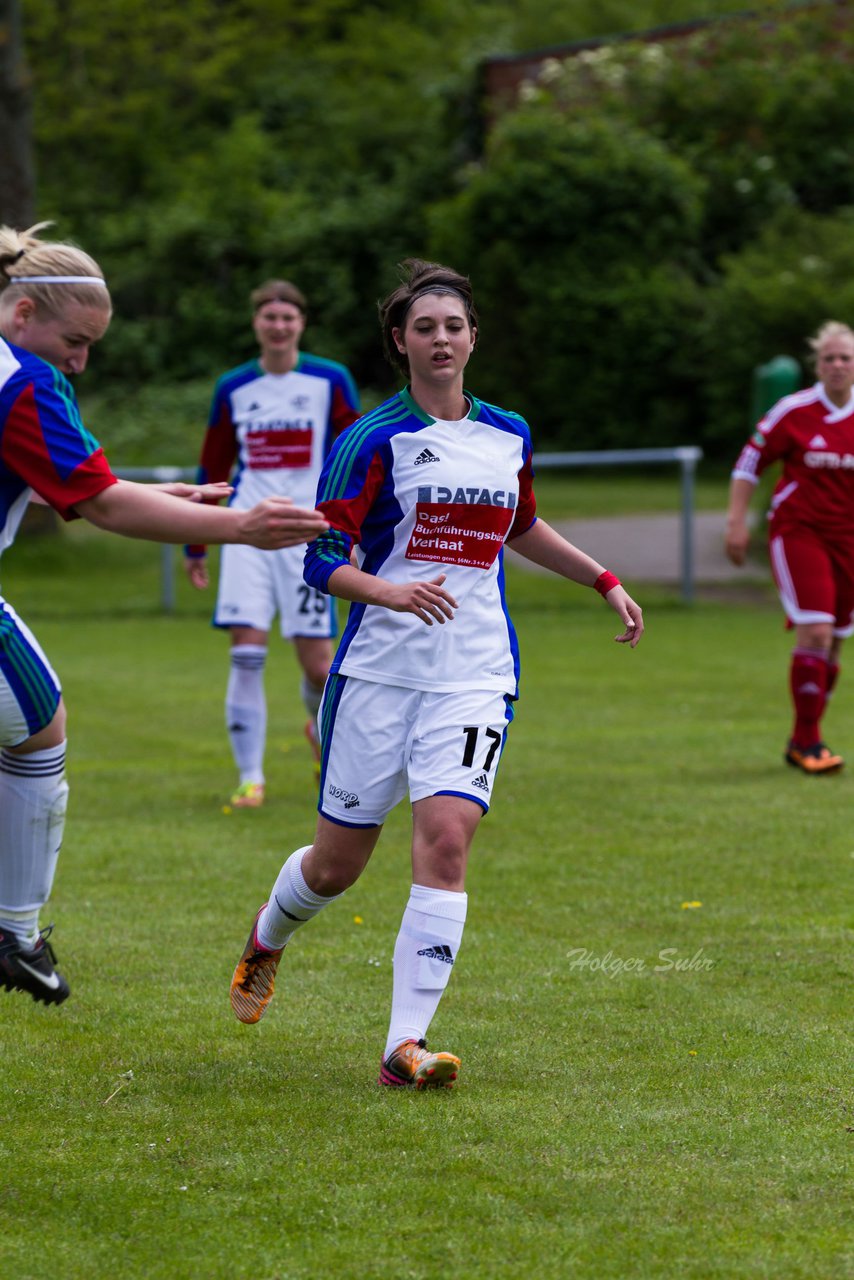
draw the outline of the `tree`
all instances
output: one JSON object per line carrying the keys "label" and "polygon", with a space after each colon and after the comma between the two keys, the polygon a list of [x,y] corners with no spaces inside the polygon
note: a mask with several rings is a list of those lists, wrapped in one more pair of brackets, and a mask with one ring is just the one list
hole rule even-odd
{"label": "tree", "polygon": [[29,226],[34,222],[35,182],[32,142],[31,83],[23,49],[19,0],[0,0],[0,172],[4,176],[0,188],[0,222],[19,227]]}

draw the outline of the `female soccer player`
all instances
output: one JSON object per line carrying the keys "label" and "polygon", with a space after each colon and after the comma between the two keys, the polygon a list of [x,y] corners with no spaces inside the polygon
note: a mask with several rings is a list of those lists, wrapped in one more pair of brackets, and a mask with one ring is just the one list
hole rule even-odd
{"label": "female soccer player", "polygon": [[728,556],[737,565],[743,565],[749,541],[747,515],[750,499],[760,474],[772,463],[782,460],[783,470],[773,494],[769,516],[770,555],[772,570],[786,617],[796,636],[790,667],[790,688],[794,709],[794,726],[783,759],[810,775],[837,772],[845,762],[822,742],[821,721],[830,694],[838,678],[841,642],[854,631],[854,354],[854,332],[845,324],[828,320],[810,340],[819,380],[809,389],[784,397],[767,412],[739,456],[732,474],[725,543]]}
{"label": "female soccer player", "polygon": [[515,633],[505,605],[502,548],[506,540],[522,555],[564,577],[599,590],[625,626],[617,641],[637,645],[643,629],[641,610],[612,574],[535,517],[530,430],[517,414],[483,403],[463,388],[464,372],[478,335],[470,280],[447,267],[409,259],[404,282],[380,306],[386,351],[409,376],[409,386],[362,419],[335,445],[321,477],[318,503],[331,527],[306,554],[306,581],[353,603],[323,696],[320,812],[313,844],[299,849],[285,862],[266,905],[260,909],[232,981],[231,1006],[240,1021],[257,1022],[269,1004],[282,951],[295,930],[356,881],[368,862],[388,812],[410,791],[413,820],[412,856],[413,884],[395,947],[391,1019],[379,1077],[382,1085],[449,1086],[460,1068],[457,1055],[427,1050],[425,1035],[456,960],[466,915],[465,870],[471,841],[489,802],[518,687],[518,654]]}
{"label": "female soccer player", "polygon": [[[286,499],[267,498],[248,512],[185,501],[228,496],[228,486],[142,485],[117,480],[98,444],[84,427],[67,376],[84,371],[91,346],[105,334],[111,315],[110,295],[97,262],[73,245],[43,241],[37,234],[47,223],[22,232],[0,227],[0,551],[11,544],[33,491],[67,520],[79,515],[105,530],[165,542],[236,542],[269,548],[302,544],[327,526],[320,513],[295,507]],[[56,970],[54,952],[39,928],[39,914],[50,893],[63,832],[68,787],[65,778],[65,708],[57,678],[38,642],[9,603],[0,598],[0,987],[22,990],[47,1003],[60,1003],[70,993],[67,982]]]}
{"label": "female soccer player", "polygon": [[[291,282],[270,280],[251,293],[254,332],[260,347],[260,357],[227,373],[217,382],[201,459],[199,481],[226,481],[236,460],[232,507],[246,509],[268,494],[284,494],[309,507],[314,501],[321,468],[334,438],[359,417],[358,393],[345,366],[301,352],[298,344],[306,324],[306,299]],[[306,734],[318,760],[317,715],[331,660],[335,620],[330,598],[303,581],[303,550],[289,547],[271,555],[242,545],[223,549],[214,624],[231,632],[230,669],[225,702],[226,724],[240,781],[230,803],[236,807],[259,807],[265,795],[264,758],[267,718],[264,676],[270,626],[278,612],[282,637],[292,640],[302,672],[301,694],[308,714]],[[204,547],[187,547],[186,567],[191,583],[202,589],[208,584]]]}

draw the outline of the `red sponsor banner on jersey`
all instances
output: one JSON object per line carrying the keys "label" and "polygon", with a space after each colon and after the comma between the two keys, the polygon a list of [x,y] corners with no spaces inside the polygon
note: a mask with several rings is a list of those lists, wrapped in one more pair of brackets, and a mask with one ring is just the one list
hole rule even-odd
{"label": "red sponsor banner on jersey", "polygon": [[298,429],[288,428],[277,430],[270,429],[248,432],[246,437],[247,465],[251,470],[266,470],[283,468],[296,469],[303,469],[311,466],[313,432],[311,428]]}
{"label": "red sponsor banner on jersey", "polygon": [[427,561],[488,569],[495,562],[515,513],[512,509],[483,504],[418,502],[415,523],[406,552],[406,558],[418,561]]}

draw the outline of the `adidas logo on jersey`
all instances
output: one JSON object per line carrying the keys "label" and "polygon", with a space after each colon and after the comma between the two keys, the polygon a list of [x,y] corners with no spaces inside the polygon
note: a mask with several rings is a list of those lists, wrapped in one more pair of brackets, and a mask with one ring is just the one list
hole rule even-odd
{"label": "adidas logo on jersey", "polygon": [[489,792],[489,783],[488,778],[485,772],[482,772],[479,776],[472,781],[471,785],[480,789],[486,792]]}
{"label": "adidas logo on jersey", "polygon": [[424,956],[430,959],[436,959],[450,965],[454,965],[454,959],[452,949],[446,944],[436,944],[417,951],[418,956]]}
{"label": "adidas logo on jersey", "polygon": [[808,446],[811,449],[827,448],[827,441],[819,434],[811,439]]}
{"label": "adidas logo on jersey", "polygon": [[432,452],[429,448],[425,448],[416,458],[413,465],[421,465],[432,462],[440,461],[440,458]]}

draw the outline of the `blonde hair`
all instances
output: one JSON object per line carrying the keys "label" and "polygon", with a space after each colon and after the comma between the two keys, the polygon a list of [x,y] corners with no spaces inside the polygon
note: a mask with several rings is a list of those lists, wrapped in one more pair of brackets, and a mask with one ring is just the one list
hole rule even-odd
{"label": "blonde hair", "polygon": [[854,331],[847,325],[841,322],[830,320],[823,323],[813,336],[807,340],[812,353],[810,360],[815,365],[821,349],[830,341],[842,338],[848,339],[854,345]]}
{"label": "blonde hair", "polygon": [[[111,311],[110,295],[103,283],[103,273],[95,260],[73,244],[40,240],[38,233],[53,224],[43,221],[22,232],[7,226],[0,226],[0,307],[5,308],[25,296],[31,299],[39,312],[56,316],[61,314],[70,303]],[[93,277],[99,283],[88,284],[84,282],[60,283],[29,282],[26,277],[44,277],[49,276]]]}

